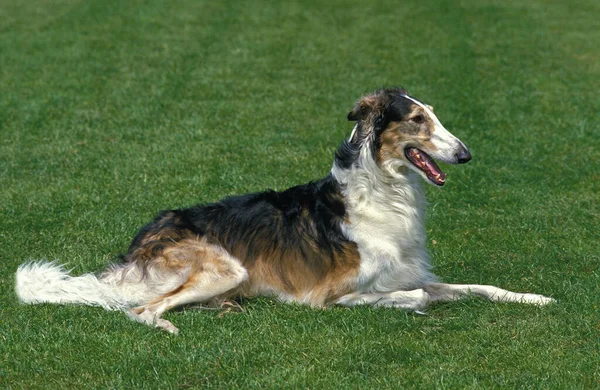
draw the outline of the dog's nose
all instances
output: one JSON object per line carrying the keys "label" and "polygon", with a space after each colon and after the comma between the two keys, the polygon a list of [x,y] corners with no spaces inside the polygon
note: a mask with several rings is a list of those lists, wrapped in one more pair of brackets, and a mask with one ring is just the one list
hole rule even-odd
{"label": "dog's nose", "polygon": [[457,163],[461,164],[466,163],[471,160],[472,157],[470,153],[466,147],[461,147],[460,151],[456,154]]}

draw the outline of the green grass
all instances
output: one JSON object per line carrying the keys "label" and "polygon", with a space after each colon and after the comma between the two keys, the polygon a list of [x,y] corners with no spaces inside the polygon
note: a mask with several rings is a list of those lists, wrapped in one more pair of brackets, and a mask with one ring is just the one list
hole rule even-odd
{"label": "green grass", "polygon": [[[598,233],[600,218],[600,143],[598,81],[600,74],[600,6],[596,0],[580,1],[576,7],[563,1],[388,1],[236,2],[192,1],[0,1],[0,387],[5,388],[503,388],[600,388],[600,248]],[[127,248],[130,239],[158,210],[217,200],[223,196],[270,188],[281,189],[326,175],[336,146],[352,127],[344,118],[360,94],[382,86],[400,85],[433,106],[443,123],[472,149],[473,161],[464,166],[447,166],[448,184],[442,189],[428,187],[430,245],[437,272],[447,282],[483,283],[553,296],[560,303],[545,308],[491,303],[475,299],[432,306],[426,317],[394,310],[368,308],[319,310],[260,299],[246,301],[242,313],[186,310],[166,314],[183,332],[176,338],[129,321],[123,315],[88,307],[19,306],[13,289],[15,268],[28,259],[58,259],[79,273],[101,269]]]}

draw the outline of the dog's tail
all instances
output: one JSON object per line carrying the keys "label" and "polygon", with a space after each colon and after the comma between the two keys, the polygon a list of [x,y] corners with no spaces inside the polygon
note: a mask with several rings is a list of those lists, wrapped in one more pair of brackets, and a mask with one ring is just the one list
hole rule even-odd
{"label": "dog's tail", "polygon": [[16,273],[16,293],[21,302],[29,304],[46,303],[71,304],[81,304],[95,306],[100,306],[107,310],[120,310],[128,306],[129,300],[122,296],[119,291],[108,283],[101,281],[93,274],[86,274],[74,277],[69,275],[69,271],[65,270],[64,267],[53,262],[31,262],[20,265]]}
{"label": "dog's tail", "polygon": [[20,302],[28,304],[48,303],[65,304],[79,304],[102,307],[107,310],[125,310],[133,306],[147,303],[179,287],[189,278],[192,267],[188,267],[174,271],[165,270],[157,266],[144,268],[133,262],[126,262],[119,264],[113,264],[97,276],[90,273],[78,276],[71,276],[63,266],[53,262],[42,261],[25,263],[18,267],[16,274],[16,292]]}

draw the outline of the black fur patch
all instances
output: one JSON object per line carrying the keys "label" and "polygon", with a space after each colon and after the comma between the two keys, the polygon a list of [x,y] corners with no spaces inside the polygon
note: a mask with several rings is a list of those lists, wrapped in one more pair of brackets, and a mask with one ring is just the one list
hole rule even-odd
{"label": "black fur patch", "polygon": [[[150,223],[141,229],[130,245],[128,254],[123,257],[125,261],[143,261],[139,256],[148,252],[147,256],[156,256],[163,246],[191,237],[204,238],[210,243],[217,244],[247,264],[253,263],[262,254],[272,252],[301,251],[308,263],[311,259],[334,258],[334,254],[340,254],[349,242],[342,234],[340,226],[345,217],[346,211],[339,185],[331,175],[319,181],[293,187],[282,192],[270,191],[226,198],[219,202],[184,209],[163,211]],[[316,251],[320,252],[318,257],[310,253]]]}
{"label": "black fur patch", "polygon": [[341,168],[345,169],[349,169],[354,163],[358,159],[362,145],[363,145],[366,139],[366,135],[362,128],[360,123],[359,123],[355,133],[352,139],[344,140],[337,150],[335,154],[335,164]]}

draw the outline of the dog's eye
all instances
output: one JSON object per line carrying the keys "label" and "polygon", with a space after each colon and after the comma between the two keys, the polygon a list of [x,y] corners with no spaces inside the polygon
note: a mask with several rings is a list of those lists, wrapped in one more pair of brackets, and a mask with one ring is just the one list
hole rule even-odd
{"label": "dog's eye", "polygon": [[422,115],[417,115],[413,117],[410,120],[418,124],[420,124],[424,122],[425,120],[424,116]]}

